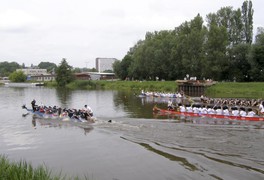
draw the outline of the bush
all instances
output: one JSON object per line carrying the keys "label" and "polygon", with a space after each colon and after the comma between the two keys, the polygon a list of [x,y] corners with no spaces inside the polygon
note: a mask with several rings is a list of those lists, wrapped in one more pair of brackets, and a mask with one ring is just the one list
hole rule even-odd
{"label": "bush", "polygon": [[24,73],[23,71],[15,71],[9,75],[9,80],[13,82],[25,82],[27,77]]}

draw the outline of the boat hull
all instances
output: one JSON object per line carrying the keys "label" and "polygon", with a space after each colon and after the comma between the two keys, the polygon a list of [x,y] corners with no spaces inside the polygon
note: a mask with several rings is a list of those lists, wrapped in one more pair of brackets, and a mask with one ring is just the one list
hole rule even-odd
{"label": "boat hull", "polygon": [[88,117],[88,119],[87,120],[83,118],[77,117],[79,118],[74,117],[70,117],[67,115],[60,115],[60,116],[56,114],[51,114],[43,113],[38,111],[34,111],[31,109],[23,108],[27,110],[27,112],[39,118],[48,119],[55,119],[65,121],[83,122],[88,122],[92,123],[96,120],[95,119],[94,117]]}
{"label": "boat hull", "polygon": [[256,116],[252,117],[236,116],[220,115],[216,114],[204,114],[189,112],[181,112],[173,110],[162,109],[155,106],[153,109],[153,110],[154,113],[158,113],[160,115],[174,115],[183,116],[200,117],[204,117],[222,119],[237,120],[254,121],[264,121],[264,117]]}

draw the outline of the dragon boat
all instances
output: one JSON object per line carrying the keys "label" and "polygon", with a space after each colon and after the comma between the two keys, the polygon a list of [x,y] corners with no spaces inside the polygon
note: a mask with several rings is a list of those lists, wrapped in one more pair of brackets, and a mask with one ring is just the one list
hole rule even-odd
{"label": "dragon boat", "polygon": [[198,117],[206,117],[216,119],[216,118],[219,119],[237,120],[252,121],[264,121],[264,117],[260,116],[255,116],[251,117],[247,116],[237,116],[229,115],[211,114],[205,114],[190,112],[182,112],[175,110],[171,110],[159,108],[156,106],[153,107],[153,112],[158,114],[161,115],[172,115],[181,116]]}
{"label": "dragon boat", "polygon": [[65,121],[82,122],[88,122],[93,123],[95,122],[95,118],[93,116],[89,116],[85,117],[81,115],[77,115],[73,113],[66,111],[68,112],[63,112],[60,114],[59,114],[56,112],[51,112],[36,110],[35,111],[32,109],[27,108],[24,104],[22,107],[23,110],[24,108],[27,112],[28,113],[22,115],[25,116],[29,114],[31,114],[39,118],[48,119],[55,119]]}

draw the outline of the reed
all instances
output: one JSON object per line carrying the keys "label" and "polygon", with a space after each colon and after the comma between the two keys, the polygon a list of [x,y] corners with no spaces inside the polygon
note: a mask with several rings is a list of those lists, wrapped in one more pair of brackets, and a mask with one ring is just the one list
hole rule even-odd
{"label": "reed", "polygon": [[[16,162],[11,162],[6,156],[0,155],[0,179],[7,180],[64,180],[71,179],[78,180],[81,178],[77,177],[70,177],[62,176],[61,174],[57,175],[54,175],[51,170],[50,170],[45,166],[42,165],[35,168],[31,164],[21,160],[22,161]],[[83,179],[88,179],[85,175]]]}

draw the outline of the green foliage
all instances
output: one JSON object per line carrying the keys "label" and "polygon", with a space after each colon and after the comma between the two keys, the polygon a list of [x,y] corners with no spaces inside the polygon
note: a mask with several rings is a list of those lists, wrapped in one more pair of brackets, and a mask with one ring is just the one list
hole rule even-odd
{"label": "green foliage", "polygon": [[76,80],[68,84],[67,85],[66,87],[70,89],[96,89],[97,86],[96,81],[86,80]]}
{"label": "green foliage", "polygon": [[56,81],[59,87],[65,87],[66,85],[74,80],[74,77],[72,71],[72,67],[69,65],[68,64],[65,58],[63,58],[61,62],[56,71]]}
{"label": "green foliage", "polygon": [[54,63],[48,62],[42,62],[40,63],[39,63],[38,67],[42,69],[47,69],[48,72],[52,73],[54,70],[54,73],[57,67],[58,66]]}
{"label": "green foliage", "polygon": [[[50,170],[47,167],[43,166],[33,167],[31,164],[21,160],[20,162],[11,162],[8,160],[6,156],[4,156],[0,155],[0,179],[3,180],[62,180],[73,179],[77,180],[81,178],[77,177],[68,178],[65,176],[60,175],[62,174],[56,175]],[[85,175],[84,179],[88,179]]]}
{"label": "green foliage", "polygon": [[9,80],[13,82],[25,82],[27,77],[26,76],[23,71],[15,71],[9,75]]}
{"label": "green foliage", "polygon": [[252,7],[252,2],[251,0],[247,0],[243,2],[242,9],[242,15],[243,25],[243,29],[244,41],[249,44],[253,43],[252,42],[253,30],[253,17],[254,11]]}
{"label": "green foliage", "polygon": [[5,76],[9,76],[12,72],[17,71],[15,70],[21,68],[21,67],[18,63],[14,62],[8,63],[10,62],[4,61],[4,62],[0,62],[0,76],[5,77]]}
{"label": "green foliage", "polygon": [[157,91],[172,92],[176,92],[177,90],[177,83],[174,81],[96,81],[96,86],[101,88],[103,89],[107,89],[126,90],[130,90],[139,92],[140,90],[151,91]]}
{"label": "green foliage", "polygon": [[[215,13],[209,13],[207,16],[207,26],[203,25],[203,18],[198,14],[193,20],[184,22],[173,30],[166,30],[151,32],[147,32],[144,40],[139,40],[135,46],[131,48],[122,61],[114,63],[114,71],[119,78],[123,80],[127,78],[131,80],[150,80],[161,79],[170,80],[183,79],[188,74],[192,77],[196,77],[199,79],[211,79],[221,81],[252,81],[256,80],[256,74],[261,71],[258,66],[263,67],[261,63],[262,59],[262,46],[255,46],[251,52],[253,20],[253,8],[251,1],[245,1],[242,6],[242,10],[239,8],[235,10],[231,7],[223,7]],[[263,38],[260,33],[256,38],[258,43],[264,42]],[[258,81],[262,79],[258,77]]]}

